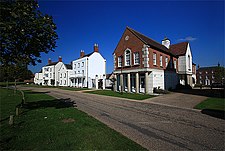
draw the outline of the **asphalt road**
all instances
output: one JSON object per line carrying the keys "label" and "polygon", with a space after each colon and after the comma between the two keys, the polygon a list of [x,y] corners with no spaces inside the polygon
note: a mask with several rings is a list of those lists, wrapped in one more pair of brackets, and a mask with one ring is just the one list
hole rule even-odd
{"label": "asphalt road", "polygon": [[70,98],[77,103],[78,109],[83,111],[92,116],[141,145],[149,150],[225,150],[225,120],[219,119],[205,115],[198,111],[189,109],[175,107],[166,105],[150,103],[145,103],[116,98],[109,97],[64,90],[43,88],[31,88],[36,91],[44,91],[57,98]]}

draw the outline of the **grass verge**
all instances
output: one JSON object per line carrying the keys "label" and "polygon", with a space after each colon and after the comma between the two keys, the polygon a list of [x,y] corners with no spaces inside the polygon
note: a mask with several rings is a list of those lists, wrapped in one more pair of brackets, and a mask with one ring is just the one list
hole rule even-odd
{"label": "grass verge", "polygon": [[102,95],[111,96],[116,97],[125,98],[137,100],[142,100],[147,99],[155,96],[143,94],[129,93],[121,93],[109,90],[97,90],[95,91],[88,91],[84,93],[88,93]]}
{"label": "grass verge", "polygon": [[15,106],[21,102],[21,97],[19,93],[14,94],[12,90],[4,89],[0,89],[1,116],[0,129],[1,134],[0,141],[0,150],[145,150],[144,148],[115,131],[111,129],[102,123],[89,116],[85,113],[73,108],[70,104],[66,103],[61,100],[58,100],[44,93],[25,91],[26,103],[23,107],[21,115],[15,117],[14,125],[10,126],[8,124],[8,116],[15,113]]}
{"label": "grass verge", "polygon": [[225,99],[223,98],[209,98],[205,100],[194,107],[196,109],[202,109],[200,110],[206,109],[217,110],[221,111],[225,111]]}

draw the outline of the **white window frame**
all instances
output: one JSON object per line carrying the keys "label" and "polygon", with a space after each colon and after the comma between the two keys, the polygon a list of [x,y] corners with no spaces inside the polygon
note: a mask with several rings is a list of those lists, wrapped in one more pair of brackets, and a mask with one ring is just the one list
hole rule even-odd
{"label": "white window frame", "polygon": [[174,69],[176,69],[176,60],[174,60]]}
{"label": "white window frame", "polygon": [[134,56],[134,65],[139,65],[140,63],[140,56],[139,52],[135,52],[133,56]]}
{"label": "white window frame", "polygon": [[82,62],[82,67],[84,67],[84,62]]}
{"label": "white window frame", "polygon": [[[124,53],[124,58],[125,56],[124,63],[125,61],[125,66],[131,66],[131,50],[130,49],[126,49]],[[127,58],[128,60],[127,56],[128,58],[129,56],[129,64],[128,64],[127,60],[128,62]],[[128,52],[130,53],[127,53]]]}
{"label": "white window frame", "polygon": [[118,67],[122,67],[122,57],[120,55],[118,58]]}
{"label": "white window frame", "polygon": [[162,63],[163,58],[162,54],[161,56],[160,54],[160,66],[163,67],[163,61]]}
{"label": "white window frame", "polygon": [[157,54],[155,53],[153,53],[153,65],[157,65]]}
{"label": "white window frame", "polygon": [[168,66],[168,59],[167,55],[165,59],[166,67]]}
{"label": "white window frame", "polygon": [[80,63],[78,63],[78,68],[80,68]]}

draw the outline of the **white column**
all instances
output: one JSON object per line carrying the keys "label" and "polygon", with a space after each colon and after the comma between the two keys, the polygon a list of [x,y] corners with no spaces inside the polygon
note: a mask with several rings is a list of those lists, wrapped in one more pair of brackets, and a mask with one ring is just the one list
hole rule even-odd
{"label": "white column", "polygon": [[148,93],[149,91],[149,79],[148,72],[146,72],[145,75],[145,93]]}
{"label": "white column", "polygon": [[103,74],[103,91],[105,89],[106,83],[106,76],[107,75]]}
{"label": "white column", "polygon": [[96,75],[95,81],[96,89],[98,89],[98,75]]}
{"label": "white column", "polygon": [[123,78],[123,74],[120,74],[120,91],[121,93],[124,89]]}
{"label": "white column", "polygon": [[130,83],[131,85],[130,80],[130,73],[128,73],[127,76],[127,82],[128,90],[127,88],[128,92],[131,92],[131,87]]}
{"label": "white column", "polygon": [[114,85],[114,91],[117,91],[117,75],[115,73],[114,78],[115,78]]}
{"label": "white column", "polygon": [[137,71],[136,76],[135,80],[136,78],[136,93],[139,93],[139,73]]}

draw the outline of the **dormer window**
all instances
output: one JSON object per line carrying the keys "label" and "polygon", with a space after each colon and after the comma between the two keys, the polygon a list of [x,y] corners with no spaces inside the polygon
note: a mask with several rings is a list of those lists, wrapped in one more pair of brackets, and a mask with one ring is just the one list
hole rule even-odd
{"label": "dormer window", "polygon": [[130,66],[131,64],[131,52],[128,48],[125,52],[125,66]]}
{"label": "dormer window", "polygon": [[136,52],[134,54],[134,65],[139,65],[140,63],[140,59],[139,54],[140,53]]}

